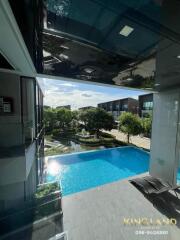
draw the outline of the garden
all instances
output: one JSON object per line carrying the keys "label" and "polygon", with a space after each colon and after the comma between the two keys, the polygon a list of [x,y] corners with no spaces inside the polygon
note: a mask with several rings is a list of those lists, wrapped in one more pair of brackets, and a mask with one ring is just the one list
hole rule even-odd
{"label": "garden", "polygon": [[[100,108],[93,108],[86,110],[74,110],[74,111],[64,108],[56,108],[44,107],[44,119],[46,136],[45,137],[45,156],[54,155],[75,152],[80,151],[84,151],[102,148],[123,146],[129,144],[131,136],[137,135],[141,135],[149,137],[151,134],[151,129],[152,117],[150,116],[146,118],[141,119],[135,114],[129,112],[125,112],[121,114],[119,118],[118,125],[114,120],[113,115]],[[109,133],[103,132],[118,128],[122,132],[127,135],[127,141],[125,142],[117,140],[116,137]]]}

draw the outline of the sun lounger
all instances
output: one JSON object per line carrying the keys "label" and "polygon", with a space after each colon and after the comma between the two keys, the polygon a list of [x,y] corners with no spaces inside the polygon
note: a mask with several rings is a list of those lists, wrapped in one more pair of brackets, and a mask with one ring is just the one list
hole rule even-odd
{"label": "sun lounger", "polygon": [[133,179],[129,181],[138,188],[139,188],[144,192],[147,194],[159,194],[167,191],[172,190],[174,191],[177,197],[178,197],[176,191],[179,187],[180,186],[173,186],[166,182],[161,179],[150,176],[145,176],[145,177]]}

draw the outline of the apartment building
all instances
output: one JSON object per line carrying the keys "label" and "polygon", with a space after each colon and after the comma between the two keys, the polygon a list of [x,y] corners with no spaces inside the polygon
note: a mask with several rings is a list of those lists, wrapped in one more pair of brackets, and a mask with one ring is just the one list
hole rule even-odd
{"label": "apartment building", "polygon": [[83,111],[95,108],[96,107],[90,106],[87,106],[83,107],[80,108],[78,109]]}
{"label": "apartment building", "polygon": [[146,116],[152,115],[153,109],[153,93],[148,94],[140,95],[138,99],[139,101],[139,116],[143,118],[144,117],[148,117]]}
{"label": "apartment building", "polygon": [[124,98],[122,99],[117,100],[101,103],[99,103],[98,106],[100,108],[102,108],[113,115],[115,120],[118,120],[118,117],[122,114],[120,113],[127,112],[131,112],[135,114],[139,113],[138,112],[138,101],[136,99],[130,98]]}

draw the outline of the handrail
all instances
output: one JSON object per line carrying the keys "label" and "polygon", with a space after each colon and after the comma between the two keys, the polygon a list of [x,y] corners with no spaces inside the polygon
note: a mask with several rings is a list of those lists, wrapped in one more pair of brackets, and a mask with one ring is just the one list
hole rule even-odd
{"label": "handrail", "polygon": [[45,129],[45,125],[43,125],[40,131],[36,137],[35,136],[34,140],[38,140],[39,138],[39,137]]}

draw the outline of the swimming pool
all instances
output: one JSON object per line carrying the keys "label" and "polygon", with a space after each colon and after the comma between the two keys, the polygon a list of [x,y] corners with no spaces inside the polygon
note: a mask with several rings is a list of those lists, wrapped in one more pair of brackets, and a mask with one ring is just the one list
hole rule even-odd
{"label": "swimming pool", "polygon": [[122,147],[100,150],[78,153],[55,156],[48,157],[46,180],[48,182],[58,180],[61,182],[62,192],[63,196],[78,192],[102,185],[109,183],[132,176],[143,173],[148,171],[149,163],[149,153],[134,147],[128,147]]}

